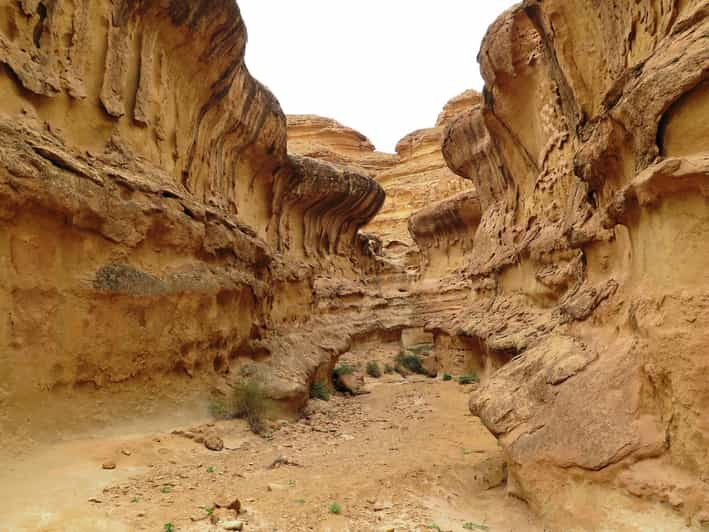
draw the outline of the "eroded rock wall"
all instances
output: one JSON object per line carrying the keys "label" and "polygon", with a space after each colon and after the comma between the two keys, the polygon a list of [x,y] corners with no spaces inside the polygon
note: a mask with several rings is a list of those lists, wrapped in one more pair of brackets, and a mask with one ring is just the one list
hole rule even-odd
{"label": "eroded rock wall", "polygon": [[[46,437],[146,416],[158,419],[164,399],[172,412],[179,403],[186,418],[200,408],[206,414],[205,394],[213,385],[230,380],[243,364],[283,359],[282,345],[266,341],[300,327],[317,305],[317,276],[333,275],[356,280],[372,260],[372,245],[356,232],[375,215],[383,201],[383,189],[364,173],[286,154],[286,118],[274,96],[250,75],[243,61],[247,32],[235,2],[233,1],[7,2],[0,7],[0,289],[0,430],[6,436]],[[299,384],[307,398],[307,382],[318,367],[304,364]],[[316,334],[303,340],[310,347],[320,342]]]}
{"label": "eroded rock wall", "polygon": [[709,6],[703,1],[573,2],[528,0],[504,13],[489,29],[479,57],[486,84],[483,103],[455,119],[446,132],[442,150],[451,169],[474,182],[481,215],[468,257],[466,278],[471,282],[471,302],[449,322],[436,317],[428,328],[479,338],[487,350],[514,357],[473,393],[469,406],[498,438],[508,455],[511,489],[544,515],[589,528],[621,526],[620,516],[601,509],[593,515],[584,514],[578,501],[585,496],[634,508],[632,495],[667,503],[685,514],[692,527],[709,521],[709,500],[706,416],[707,333],[709,201],[707,195],[709,132],[705,118],[709,110]]}

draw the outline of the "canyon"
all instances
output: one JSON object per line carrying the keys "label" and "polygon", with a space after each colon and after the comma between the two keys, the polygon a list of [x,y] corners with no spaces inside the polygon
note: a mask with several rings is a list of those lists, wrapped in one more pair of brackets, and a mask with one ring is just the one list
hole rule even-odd
{"label": "canyon", "polygon": [[[274,95],[250,74],[244,62],[246,26],[233,0],[21,1],[0,3],[0,421],[3,500],[14,502],[2,512],[11,530],[150,530],[166,519],[165,501],[141,506],[140,522],[118,497],[172,475],[194,484],[176,499],[182,508],[214,484],[200,476],[206,458],[195,455],[193,426],[220,432],[238,459],[219,454],[219,484],[224,490],[244,479],[272,494],[272,482],[321,482],[357,492],[351,515],[314,516],[309,501],[325,506],[324,494],[311,487],[297,524],[276,522],[284,501],[268,494],[245,530],[407,530],[464,529],[466,510],[487,515],[483,530],[702,530],[709,526],[709,180],[709,4],[704,0],[525,0],[502,14],[487,31],[478,58],[486,87],[451,98],[435,123],[403,137],[393,154],[378,152],[366,136],[328,117],[285,114]],[[53,484],[76,483],[83,495],[103,490],[110,521],[28,520],[22,506],[27,492],[44,501],[43,516],[60,490],[42,493],[32,464],[52,464]],[[243,382],[258,382],[274,411],[272,440],[248,434],[242,420],[214,420],[214,410]],[[366,387],[327,403],[311,398],[315,384],[332,387],[331,376],[345,364]],[[294,448],[308,466],[297,474],[253,473],[253,463]],[[364,375],[367,362],[386,366],[406,354],[420,359],[427,377],[388,373],[381,378]],[[92,481],[104,454],[132,461],[130,485],[122,473]],[[190,519],[186,507],[176,530],[220,530],[217,524]],[[409,502],[363,504],[385,485],[389,497],[406,491]],[[362,461],[396,469],[388,478],[362,474]],[[378,519],[402,503],[411,521]],[[384,423],[397,437],[380,445],[377,423]],[[448,375],[476,377],[471,384],[446,383]]]}

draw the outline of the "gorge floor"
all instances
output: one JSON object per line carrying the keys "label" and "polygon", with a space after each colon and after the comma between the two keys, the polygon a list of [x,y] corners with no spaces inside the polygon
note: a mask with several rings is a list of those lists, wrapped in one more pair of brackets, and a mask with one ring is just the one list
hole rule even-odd
{"label": "gorge floor", "polygon": [[[404,531],[445,530],[535,531],[543,529],[524,503],[505,495],[501,482],[503,463],[495,440],[467,408],[468,387],[438,380],[387,376],[371,384],[371,394],[354,397],[334,396],[329,402],[313,401],[308,408],[309,416],[297,422],[283,422],[269,440],[253,435],[242,420],[231,420],[163,433],[146,433],[62,443],[7,468],[0,482],[0,498],[6,506],[2,513],[3,530],[82,531],[199,531],[222,530],[223,521],[237,519],[233,511],[213,507],[222,500],[240,500],[245,531]],[[209,451],[199,440],[207,433],[219,433],[226,447],[220,452]],[[221,517],[221,524],[211,523],[210,515]],[[330,512],[334,502],[340,509],[339,515]]]}

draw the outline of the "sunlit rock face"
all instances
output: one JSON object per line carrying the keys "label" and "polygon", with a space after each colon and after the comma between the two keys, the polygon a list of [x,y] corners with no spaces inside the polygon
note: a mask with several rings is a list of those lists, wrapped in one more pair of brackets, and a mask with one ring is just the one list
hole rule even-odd
{"label": "sunlit rock face", "polygon": [[[441,141],[445,126],[458,115],[480,102],[480,94],[471,90],[459,95],[446,104],[434,127],[415,131],[401,139],[397,145],[395,155],[377,152],[371,142],[363,135],[331,119],[310,115],[294,115],[288,117],[288,134],[289,148],[292,152],[347,166],[375,178],[386,192],[385,202],[377,216],[363,230],[379,238],[386,253],[391,258],[401,255],[417,255],[418,249],[408,229],[410,216],[417,211],[463,191],[470,191],[473,187],[472,183],[453,173],[446,164],[441,152]],[[412,257],[408,262],[415,267],[419,265],[416,258]]]}
{"label": "sunlit rock face", "polygon": [[[206,390],[248,362],[278,358],[278,345],[269,350],[258,342],[296,326],[313,311],[315,277],[332,271],[356,280],[373,256],[371,247],[356,232],[373,217],[383,202],[383,189],[365,174],[286,154],[286,118],[274,96],[251,76],[243,62],[246,32],[238,7],[231,1],[101,1],[5,3],[0,9],[0,272],[0,428],[3,435],[50,436],[156,412],[162,402],[182,405],[183,416],[206,412]],[[296,378],[304,392],[316,367],[305,364]],[[318,337],[306,339],[314,351]]]}
{"label": "sunlit rock face", "polygon": [[484,102],[455,119],[445,133],[443,152],[451,169],[474,182],[481,213],[467,261],[467,275],[473,282],[474,304],[452,324],[438,323],[440,329],[453,329],[480,338],[488,350],[516,357],[474,392],[469,405],[505,447],[510,467],[510,489],[547,515],[570,519],[585,497],[597,497],[599,510],[594,517],[581,512],[580,526],[615,526],[612,513],[601,508],[613,498],[633,508],[627,493],[668,503],[685,514],[695,526],[709,519],[707,404],[709,279],[705,267],[709,260],[709,207],[706,180],[709,174],[709,5],[700,1],[629,2],[527,1],[501,15],[488,31],[479,56],[485,82]]}

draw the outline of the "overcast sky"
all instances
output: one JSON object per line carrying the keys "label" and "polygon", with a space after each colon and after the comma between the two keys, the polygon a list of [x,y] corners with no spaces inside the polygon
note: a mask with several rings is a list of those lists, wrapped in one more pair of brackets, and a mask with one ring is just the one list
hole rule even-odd
{"label": "overcast sky", "polygon": [[487,28],[501,12],[517,2],[505,0],[237,0],[248,28],[249,38],[245,59],[251,72],[274,92],[287,114],[311,113],[334,118],[368,136],[381,151],[392,151],[397,141],[410,131],[432,126],[444,103],[467,88],[482,89],[482,83],[476,58],[482,38]]}

